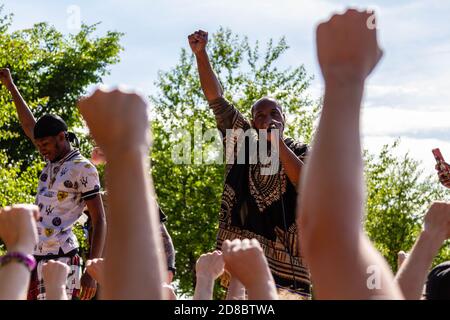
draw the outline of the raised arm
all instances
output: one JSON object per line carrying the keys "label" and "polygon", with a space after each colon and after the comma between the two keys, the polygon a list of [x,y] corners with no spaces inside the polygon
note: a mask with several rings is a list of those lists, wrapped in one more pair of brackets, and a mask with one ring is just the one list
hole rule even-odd
{"label": "raised arm", "polygon": [[299,235],[306,261],[310,268],[315,294],[318,299],[374,299],[378,298],[393,299],[402,298],[401,292],[394,282],[394,277],[386,262],[364,234],[361,223],[364,210],[364,194],[363,165],[360,140],[360,110],[366,78],[376,66],[381,57],[382,53],[378,46],[376,30],[367,28],[367,22],[372,14],[349,9],[345,14],[333,16],[328,22],[320,24],[317,29],[317,50],[319,62],[325,82],[325,94],[323,110],[310,157],[302,174],[299,216]]}
{"label": "raised arm", "polygon": [[123,92],[119,90],[109,92],[98,90],[91,96],[79,102],[78,106],[86,122],[95,141],[104,152],[107,160],[106,167],[108,198],[108,228],[106,237],[105,256],[105,269],[104,273],[106,281],[102,291],[105,299],[163,299],[162,285],[164,272],[163,267],[162,242],[159,232],[159,222],[152,181],[149,172],[148,152],[150,143],[149,120],[148,107],[144,100],[136,94]]}
{"label": "raised arm", "polygon": [[206,45],[208,41],[208,33],[200,30],[188,36],[189,43],[193,52],[196,57],[201,85],[205,96],[215,116],[218,128],[225,137],[226,133],[226,130],[240,128],[244,130],[249,128],[250,124],[235,107],[223,98],[223,90],[211,66],[206,49]]}
{"label": "raised arm", "polygon": [[26,265],[16,258],[8,259],[8,255],[13,255],[17,254],[26,255],[31,259],[31,255],[38,239],[38,234],[36,224],[39,215],[39,211],[36,206],[26,205],[15,205],[11,207],[0,208],[0,238],[5,244],[8,251],[7,255],[1,259],[0,268],[0,300],[26,300],[30,277],[30,270]]}
{"label": "raised arm", "polygon": [[440,202],[436,202],[432,204],[425,217],[424,227],[409,255],[404,262],[396,275],[395,279],[402,291],[406,299],[417,300],[421,298],[423,290],[430,267],[434,258],[446,239],[450,238],[450,203]]}
{"label": "raised arm", "polygon": [[214,284],[215,280],[224,272],[224,263],[222,253],[219,251],[214,251],[206,254],[202,254],[197,261],[196,266],[196,283],[194,295],[194,300],[212,300],[213,296],[213,292]]}
{"label": "raised arm", "polygon": [[223,96],[223,90],[211,66],[208,55],[206,51],[206,47],[208,40],[208,33],[204,31],[200,30],[188,36],[189,43],[192,50],[196,58],[200,80],[203,92],[208,102],[211,102]]}
{"label": "raised arm", "polygon": [[13,80],[9,69],[5,68],[0,70],[0,80],[2,83],[8,90],[11,94],[16,108],[21,126],[27,136],[34,142],[34,136],[33,132],[36,121],[31,111],[15,85]]}

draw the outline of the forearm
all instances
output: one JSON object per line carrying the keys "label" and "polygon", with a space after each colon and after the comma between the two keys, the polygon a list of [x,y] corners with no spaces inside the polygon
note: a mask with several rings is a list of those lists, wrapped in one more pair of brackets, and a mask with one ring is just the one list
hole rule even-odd
{"label": "forearm", "polygon": [[[163,270],[161,237],[159,235],[159,225],[157,208],[151,195],[154,194],[150,181],[147,158],[147,150],[135,150],[130,146],[130,150],[126,150],[107,156],[107,181],[110,205],[108,215],[108,229],[105,262],[105,279],[115,279],[104,284],[105,299],[162,299],[162,294]],[[126,246],[123,245],[126,238]]]}
{"label": "forearm", "polygon": [[360,105],[363,93],[363,83],[352,85],[326,85],[324,105],[319,126],[310,158],[307,167],[303,183],[302,198],[304,202],[303,219],[308,222],[302,225],[303,232],[311,231],[313,235],[326,237],[337,240],[342,239],[342,235],[354,243],[360,232],[361,228],[360,222],[363,211],[364,190],[363,185],[363,164],[361,152],[359,123],[360,113]]}
{"label": "forearm", "polygon": [[430,267],[434,258],[437,254],[444,240],[440,236],[423,231],[420,235],[408,257],[402,265],[400,269],[397,273],[395,279],[404,294],[405,299],[412,300],[418,300],[421,298],[427,275]]}
{"label": "forearm", "polygon": [[26,300],[27,294],[30,278],[30,272],[23,264],[13,261],[4,266],[0,268],[0,300]]}
{"label": "forearm", "polygon": [[206,51],[203,51],[197,54],[196,53],[196,58],[200,80],[203,92],[208,102],[210,102],[218,98],[223,96],[223,90],[212,68]]}
{"label": "forearm", "polygon": [[[327,84],[322,115],[315,141],[305,172],[305,177],[300,194],[301,198],[300,233],[301,241],[306,244],[303,251],[315,282],[316,295],[318,299],[370,299],[380,297],[387,299],[402,299],[401,291],[394,284],[394,278],[387,264],[363,232],[361,224],[364,207],[364,192],[363,165],[360,141],[360,108],[363,92],[364,83],[344,83],[339,85]],[[377,281],[381,285],[372,287],[368,285],[373,267],[380,274]],[[328,268],[333,264],[333,272]]]}
{"label": "forearm", "polygon": [[197,277],[196,285],[193,300],[212,300],[213,296],[214,280],[210,277]]}
{"label": "forearm", "polygon": [[31,111],[28,107],[25,101],[17,88],[13,83],[8,88],[11,94],[18,114],[19,120],[23,129],[25,133],[29,138],[33,140],[33,131],[36,121]]}
{"label": "forearm", "polygon": [[250,284],[247,288],[248,296],[248,300],[278,300],[278,294],[273,279],[268,278],[264,280],[257,284],[251,285]]}
{"label": "forearm", "polygon": [[46,287],[46,300],[68,300],[68,297],[66,291],[66,286],[64,285],[60,285],[62,286],[52,287]]}
{"label": "forearm", "polygon": [[279,144],[279,154],[280,160],[282,164],[286,174],[293,185],[297,186],[300,179],[301,170],[303,163],[295,154],[286,144],[283,139],[280,139]]}
{"label": "forearm", "polygon": [[92,243],[90,244],[90,248],[89,259],[100,258],[103,256],[103,251],[105,243],[106,235],[106,223],[105,219],[100,219],[93,224],[92,237]]}
{"label": "forearm", "polygon": [[245,300],[246,296],[246,290],[242,283],[234,277],[232,277],[228,288],[226,300]]}
{"label": "forearm", "polygon": [[163,223],[162,222],[160,226],[163,244],[165,255],[166,255],[167,263],[168,268],[175,268],[175,249],[171,238],[167,230],[167,229]]}

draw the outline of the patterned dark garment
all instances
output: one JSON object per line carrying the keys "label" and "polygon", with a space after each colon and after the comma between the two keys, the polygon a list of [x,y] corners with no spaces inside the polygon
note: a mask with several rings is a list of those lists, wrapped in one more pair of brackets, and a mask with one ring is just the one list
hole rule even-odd
{"label": "patterned dark garment", "polygon": [[[235,144],[233,148],[226,148],[228,162],[231,158],[238,159],[240,152],[245,151],[245,162],[241,164],[227,162],[224,188],[219,219],[219,230],[217,238],[217,248],[220,249],[224,240],[255,238],[260,242],[280,293],[280,297],[294,299],[311,299],[311,294],[309,272],[305,265],[299,252],[299,247],[296,224],[296,208],[297,194],[295,186],[290,182],[284,171],[283,167],[273,175],[261,175],[262,169],[266,167],[259,162],[253,164],[249,159],[249,142],[252,137],[248,136],[239,143],[239,137],[225,134],[227,129],[240,130],[246,130],[251,128],[249,122],[243,117],[240,112],[224,99],[220,98],[214,101],[210,105],[215,114],[218,127],[224,138],[224,144],[227,145],[227,139],[233,138]],[[307,145],[294,142],[291,138],[284,139],[287,146],[303,161],[308,149]],[[227,280],[223,279],[222,283],[226,286]]]}

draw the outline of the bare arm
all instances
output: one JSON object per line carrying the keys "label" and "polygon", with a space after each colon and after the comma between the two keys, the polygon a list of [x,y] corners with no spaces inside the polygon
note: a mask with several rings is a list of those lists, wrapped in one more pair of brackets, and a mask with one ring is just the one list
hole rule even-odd
{"label": "bare arm", "polygon": [[171,283],[173,280],[173,275],[174,275],[172,270],[175,269],[175,250],[171,236],[170,236],[164,223],[161,223],[160,227],[164,250],[166,256],[167,262],[168,272],[168,276],[166,280],[167,283]]}
{"label": "bare arm", "polygon": [[215,280],[224,272],[224,263],[221,251],[215,251],[201,255],[197,261],[196,266],[196,283],[194,295],[194,300],[212,300],[213,296],[213,292]]}
{"label": "bare arm", "polygon": [[226,300],[245,300],[246,298],[246,290],[242,283],[236,278],[232,277],[229,285],[227,293]]}
{"label": "bare arm", "polygon": [[9,69],[0,69],[0,80],[10,92],[12,96],[18,115],[21,126],[27,136],[34,142],[34,134],[33,132],[36,121],[31,111],[15,85],[11,76]]}
{"label": "bare arm", "polygon": [[396,275],[395,279],[402,291],[406,299],[417,300],[421,298],[427,275],[433,260],[445,240],[450,237],[450,203],[439,203],[437,202],[432,204],[425,218],[425,225],[424,229],[419,236],[413,248]]}
{"label": "bare arm", "polygon": [[197,63],[200,80],[203,92],[208,102],[211,102],[223,96],[223,90],[211,66],[208,55],[206,51],[206,47],[208,40],[208,33],[204,31],[200,30],[188,36],[189,43],[193,52],[195,55]]}
{"label": "bare arm", "polygon": [[[38,238],[35,219],[38,219],[39,211],[36,206],[24,205],[12,206],[0,209],[0,237],[6,245],[8,252],[17,252],[28,255],[32,253]],[[30,272],[24,264],[13,260],[0,268],[0,300],[26,300],[27,294],[30,278]]]}
{"label": "bare arm", "polygon": [[[88,259],[98,258],[102,257],[106,234],[106,224],[104,210],[100,194],[96,194],[94,198],[85,201],[92,221],[92,237],[90,237],[90,250]],[[81,278],[81,294],[80,296],[81,300],[90,300],[95,296],[97,287],[95,279],[92,278],[86,269]]]}
{"label": "bare arm", "polygon": [[107,162],[106,167],[109,208],[108,213],[108,230],[106,238],[105,257],[105,278],[109,280],[105,283],[103,293],[105,299],[162,299],[164,295],[162,290],[163,276],[163,251],[159,228],[158,210],[156,205],[153,186],[149,173],[148,151],[150,143],[149,134],[149,117],[147,105],[143,99],[136,94],[126,93],[119,90],[108,92],[97,90],[93,95],[79,103],[79,108],[89,127],[91,133],[97,143],[105,153]]}
{"label": "bare arm", "polygon": [[98,193],[94,198],[85,201],[92,221],[92,243],[90,243],[90,248],[89,259],[102,258],[105,241],[106,235],[106,220],[101,196]]}
{"label": "bare arm", "polygon": [[381,54],[376,37],[376,30],[367,29],[369,13],[350,10],[343,15],[334,15],[329,22],[321,24],[317,29],[317,48],[319,60],[325,82],[325,96],[323,110],[310,157],[303,173],[303,180],[301,184],[299,218],[299,233],[305,258],[310,268],[316,296],[320,299],[372,299],[381,297],[387,299],[402,298],[400,290],[394,283],[394,277],[386,262],[373,246],[364,234],[361,224],[364,207],[363,165],[360,141],[360,108],[366,78],[379,61]]}
{"label": "bare arm", "polygon": [[42,274],[44,282],[46,293],[46,300],[68,300],[66,289],[66,283],[68,275],[70,271],[70,267],[66,264],[62,262],[51,260],[42,266]]}
{"label": "bare arm", "polygon": [[234,239],[233,241],[225,240],[222,246],[223,254],[223,259],[225,260],[226,268],[233,278],[237,278],[247,290],[249,300],[277,300],[278,296],[273,277],[268,265],[267,260],[259,243],[256,239]]}
{"label": "bare arm", "polygon": [[286,145],[285,141],[281,138],[279,142],[279,146],[280,153],[279,157],[284,169],[286,174],[293,185],[297,186],[300,180],[300,176],[302,168],[304,164],[290,148]]}

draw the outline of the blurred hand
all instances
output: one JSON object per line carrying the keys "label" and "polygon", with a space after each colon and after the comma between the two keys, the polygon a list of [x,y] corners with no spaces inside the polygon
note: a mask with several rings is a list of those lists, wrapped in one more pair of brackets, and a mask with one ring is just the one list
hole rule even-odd
{"label": "blurred hand", "polygon": [[196,270],[197,278],[205,277],[209,279],[216,280],[224,271],[224,263],[221,251],[213,251],[215,252],[208,253],[201,255],[197,261],[196,266]]}
{"label": "blurred hand", "polygon": [[368,21],[373,20],[373,14],[366,11],[362,12],[354,10],[348,10],[342,15],[334,15],[329,21],[320,24],[317,28],[317,46],[318,58],[325,82],[334,81],[340,83],[360,83],[365,80],[378,63],[382,56],[382,50],[378,47],[376,28],[368,28]]}
{"label": "blurred hand", "polygon": [[42,274],[46,291],[66,289],[66,284],[68,275],[70,271],[70,267],[66,264],[59,261],[50,260],[42,266]]}
{"label": "blurred hand", "polygon": [[440,237],[442,241],[450,238],[450,203],[446,202],[433,202],[425,216],[424,227],[424,232],[428,232],[436,237]]}
{"label": "blurred hand", "polygon": [[175,293],[174,287],[172,285],[165,283],[162,284],[163,292],[165,292],[166,298],[168,300],[177,300],[177,297]]}
{"label": "blurred hand", "polygon": [[[267,140],[270,141],[275,141],[276,139],[281,140],[283,139],[284,128],[284,124],[283,123],[279,121],[273,120],[273,124],[271,126],[273,127],[269,127],[267,135]],[[277,131],[278,129],[278,133]]]}
{"label": "blurred hand", "polygon": [[236,278],[247,288],[257,286],[268,281],[274,282],[268,264],[261,247],[259,243],[255,238],[251,240],[247,239],[242,240],[236,239],[232,241],[226,240],[222,246],[223,258],[225,262],[225,268],[231,275],[231,276]]}
{"label": "blurred hand", "polygon": [[36,221],[39,216],[39,210],[37,206],[33,205],[25,205],[21,204],[19,205],[14,205],[11,207],[6,207],[0,210],[0,237],[3,241],[10,252],[19,252],[31,255],[38,240]]}
{"label": "blurred hand", "polygon": [[79,101],[78,107],[89,128],[92,135],[97,144],[104,152],[107,157],[112,154],[121,153],[128,150],[138,150],[146,152],[150,144],[149,123],[149,116],[146,102],[138,95],[134,93],[126,93],[120,90],[116,90],[109,92],[98,89],[94,94],[89,97]]}
{"label": "blurred hand", "polygon": [[105,164],[106,160],[105,156],[102,150],[98,147],[94,147],[91,154],[91,161],[95,166],[103,164]]}
{"label": "blurred hand", "polygon": [[86,263],[86,269],[87,273],[101,285],[105,284],[104,283],[104,259],[102,258],[95,258],[97,259],[87,260]]}
{"label": "blurred hand", "polygon": [[80,282],[81,282],[81,292],[80,299],[83,300],[90,300],[95,296],[97,288],[97,284],[95,280],[86,272],[82,275]]}
{"label": "blurred hand", "polygon": [[406,253],[403,251],[399,251],[397,255],[397,270],[399,270],[402,265],[407,258],[408,257],[408,253]]}

